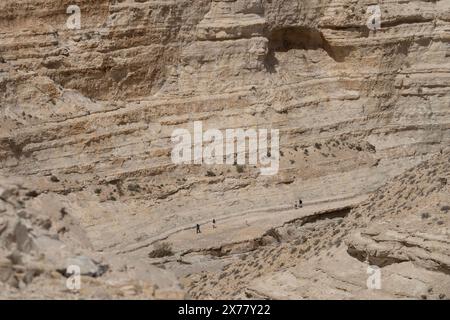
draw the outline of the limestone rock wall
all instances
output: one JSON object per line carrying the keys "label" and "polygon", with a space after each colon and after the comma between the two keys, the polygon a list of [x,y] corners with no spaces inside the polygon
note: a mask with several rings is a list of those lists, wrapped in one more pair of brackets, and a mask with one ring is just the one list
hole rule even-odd
{"label": "limestone rock wall", "polygon": [[[434,1],[264,0],[216,0],[174,1],[114,0],[76,1],[81,10],[81,30],[70,30],[66,27],[68,0],[2,0],[0,6],[0,176],[22,178],[24,183],[40,192],[55,192],[67,198],[67,205],[87,229],[87,235],[95,248],[122,254],[146,255],[162,238],[173,243],[175,251],[196,250],[252,239],[270,228],[296,217],[300,214],[291,207],[300,196],[310,213],[357,204],[390,179],[447,148],[450,140],[450,3],[445,0]],[[170,158],[171,147],[170,136],[175,128],[191,128],[194,120],[203,121],[204,128],[272,128],[280,130],[281,160],[279,173],[271,177],[260,176],[258,168],[252,167],[174,165]],[[192,242],[192,226],[196,223],[206,223],[214,218],[222,222],[221,230]],[[367,28],[367,7],[377,3],[381,9],[381,30],[373,31]],[[252,230],[245,230],[243,221],[252,221]]]}

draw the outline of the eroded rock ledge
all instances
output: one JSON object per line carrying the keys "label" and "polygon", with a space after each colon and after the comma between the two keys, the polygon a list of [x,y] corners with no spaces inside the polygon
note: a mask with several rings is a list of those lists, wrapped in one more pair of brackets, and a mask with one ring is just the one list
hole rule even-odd
{"label": "eroded rock ledge", "polygon": [[[365,204],[354,219],[356,234],[340,249],[336,264],[360,267],[366,259],[399,277],[397,270],[399,264],[420,265],[425,283],[448,283],[448,242],[433,228],[413,233],[407,228],[413,204],[386,209],[399,213],[397,225],[363,220],[366,214],[383,216],[376,208],[374,194],[389,181],[410,171],[410,197],[423,197],[421,204],[433,206],[438,185],[423,189],[416,172],[417,166],[445,153],[450,141],[450,6],[448,1],[393,1],[381,4],[383,29],[373,32],[366,28],[368,1],[191,0],[163,1],[106,0],[80,1],[82,29],[69,31],[66,27],[68,1],[32,0],[1,0],[0,8],[0,186],[10,181],[39,196],[27,202],[39,215],[52,211],[46,206],[55,201],[56,215],[63,206],[84,242],[85,255],[98,254],[149,263],[149,255],[160,242],[170,242],[175,255],[162,264],[182,278],[193,270],[177,266],[181,257],[205,272],[221,270],[230,253],[242,253],[252,247],[269,261],[283,250],[295,250],[290,244],[256,250],[255,239],[278,242],[264,233],[308,221],[299,230],[325,224],[330,241],[344,241],[336,233],[338,221],[346,221],[352,214],[315,220],[318,214]],[[175,166],[170,160],[170,136],[175,128],[190,128],[195,120],[203,121],[204,128],[279,128],[281,135],[280,174],[264,178],[253,166]],[[225,290],[224,296],[266,297],[272,287],[260,287],[262,277],[283,267],[250,267],[244,288],[209,278],[186,286],[193,297],[203,297],[207,283],[218,282]],[[319,282],[330,289],[343,279],[333,295],[347,298],[364,297],[360,282],[353,288],[345,272],[337,278],[323,265]],[[320,297],[312,283],[301,281],[287,297]],[[28,228],[14,223],[22,208],[9,208],[11,223],[8,235],[18,232],[27,240]],[[411,286],[399,293],[387,293],[389,297],[421,297]],[[210,251],[220,250],[223,259],[204,262]],[[297,251],[296,265],[316,266]],[[206,230],[198,237],[191,228],[199,222]],[[297,211],[292,204],[301,197],[306,205]],[[16,296],[21,296],[20,281],[12,280]],[[218,221],[217,231],[210,228],[212,218]],[[439,293],[448,296],[448,289],[439,286]],[[440,227],[448,229],[448,220],[443,219]],[[8,284],[13,273],[8,261]],[[314,232],[311,241],[323,242]],[[71,237],[66,245],[79,242]],[[273,276],[274,285],[283,279]]]}

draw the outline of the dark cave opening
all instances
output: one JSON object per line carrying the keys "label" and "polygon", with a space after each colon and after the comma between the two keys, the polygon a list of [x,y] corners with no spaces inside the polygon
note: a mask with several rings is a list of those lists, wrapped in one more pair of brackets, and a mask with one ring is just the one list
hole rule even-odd
{"label": "dark cave opening", "polygon": [[321,32],[316,29],[312,29],[303,27],[288,27],[274,30],[270,33],[269,38],[269,49],[279,52],[286,52],[293,49],[314,50],[321,49],[319,48],[325,49],[326,43]]}
{"label": "dark cave opening", "polygon": [[287,52],[291,50],[324,50],[335,62],[343,62],[345,58],[349,53],[351,49],[346,47],[339,47],[331,46],[325,38],[320,30],[314,28],[302,27],[286,27],[272,30],[268,35],[269,43],[269,53],[266,59],[266,66],[269,71],[274,71],[275,67],[278,63],[276,56],[276,52]]}

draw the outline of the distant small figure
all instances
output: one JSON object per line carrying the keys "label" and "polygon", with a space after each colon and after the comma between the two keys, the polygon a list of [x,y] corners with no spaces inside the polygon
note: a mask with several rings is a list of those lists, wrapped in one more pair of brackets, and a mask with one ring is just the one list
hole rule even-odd
{"label": "distant small figure", "polygon": [[201,233],[200,226],[199,224],[196,224],[196,232],[197,234]]}
{"label": "distant small figure", "polygon": [[216,227],[216,221],[214,218],[212,222],[213,222],[213,229],[217,228]]}
{"label": "distant small figure", "polygon": [[64,217],[68,214],[67,210],[63,207],[60,211],[61,216],[60,217],[61,220],[65,218]]}
{"label": "distant small figure", "polygon": [[300,208],[304,207],[303,206],[303,203],[301,199],[299,199],[298,206]]}

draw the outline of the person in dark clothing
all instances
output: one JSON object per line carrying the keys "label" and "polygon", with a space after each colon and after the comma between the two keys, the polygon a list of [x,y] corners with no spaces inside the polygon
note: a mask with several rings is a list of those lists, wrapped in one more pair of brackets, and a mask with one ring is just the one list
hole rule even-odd
{"label": "person in dark clothing", "polygon": [[300,199],[299,198],[298,207],[301,208],[302,208],[303,204],[302,200]]}
{"label": "person in dark clothing", "polygon": [[200,230],[200,225],[198,224],[196,224],[196,232],[197,234],[202,232]]}
{"label": "person in dark clothing", "polygon": [[212,222],[213,222],[213,229],[217,228],[216,227],[216,221],[214,218]]}

